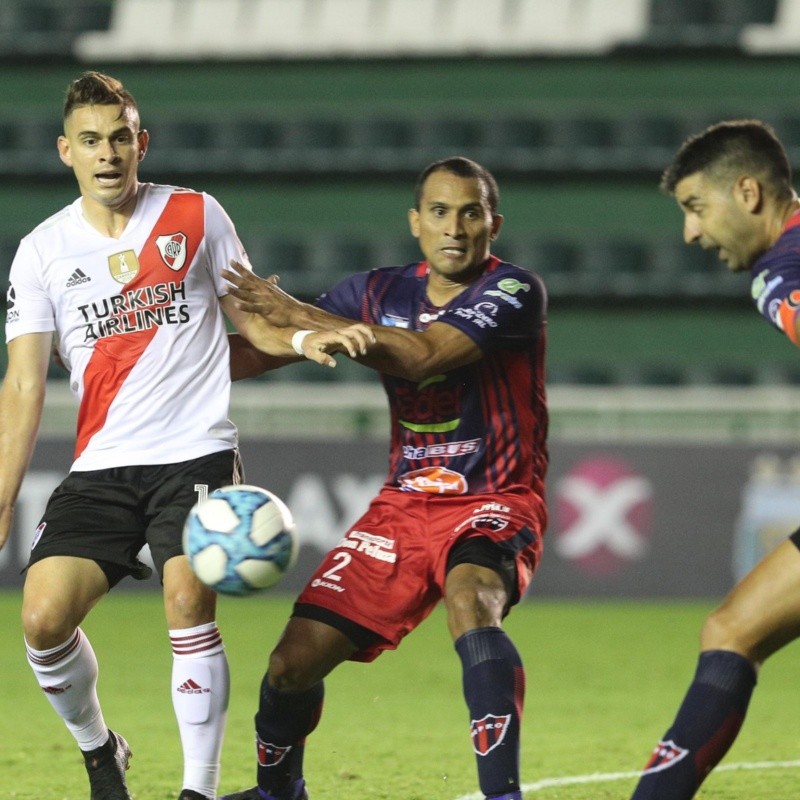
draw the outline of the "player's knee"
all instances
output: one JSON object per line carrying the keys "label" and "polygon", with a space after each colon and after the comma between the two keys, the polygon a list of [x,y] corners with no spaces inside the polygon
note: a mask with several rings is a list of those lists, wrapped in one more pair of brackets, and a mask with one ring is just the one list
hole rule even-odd
{"label": "player's knee", "polygon": [[741,620],[729,606],[723,605],[716,609],[706,618],[701,633],[701,646],[703,650],[718,649],[740,651]]}
{"label": "player's knee", "polygon": [[165,595],[165,610],[169,626],[172,630],[193,627],[215,620],[215,600],[213,592],[197,585],[186,583],[174,588]]}
{"label": "player's knee", "polygon": [[77,624],[62,605],[45,598],[32,601],[26,600],[23,606],[22,613],[22,623],[25,640],[33,649],[44,650],[56,647],[66,641],[73,633]]}
{"label": "player's knee", "polygon": [[316,682],[306,664],[296,649],[281,648],[280,644],[270,655],[268,672],[270,684],[275,688],[281,691],[292,692],[299,692],[307,690]]}
{"label": "player's knee", "polygon": [[449,591],[446,600],[446,605],[449,623],[455,637],[474,628],[500,625],[505,602],[505,593],[501,588],[478,585],[461,584]]}

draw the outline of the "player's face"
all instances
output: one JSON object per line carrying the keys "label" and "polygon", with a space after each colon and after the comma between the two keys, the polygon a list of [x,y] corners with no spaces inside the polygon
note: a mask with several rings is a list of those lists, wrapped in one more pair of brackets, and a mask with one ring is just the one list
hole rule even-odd
{"label": "player's face", "polygon": [[135,197],[138,165],[146,150],[148,139],[147,131],[140,131],[138,116],[133,109],[124,109],[119,105],[89,105],[76,107],[65,121],[65,131],[58,141],[59,154],[63,162],[72,168],[84,199],[110,209],[120,210]]}
{"label": "player's face", "polygon": [[764,250],[759,227],[747,201],[741,195],[738,184],[732,188],[728,185],[724,186],[709,179],[705,173],[697,172],[682,179],[675,187],[675,196],[684,213],[684,240],[689,244],[698,243],[704,250],[716,249],[720,258],[731,271],[748,270]]}
{"label": "player's face", "polygon": [[412,234],[419,239],[419,244],[433,274],[446,279],[459,280],[467,278],[480,271],[482,265],[489,256],[491,241],[497,236],[503,216],[492,214],[483,182],[475,178],[461,177],[444,170],[438,170],[429,175],[423,186],[419,207],[408,212]]}

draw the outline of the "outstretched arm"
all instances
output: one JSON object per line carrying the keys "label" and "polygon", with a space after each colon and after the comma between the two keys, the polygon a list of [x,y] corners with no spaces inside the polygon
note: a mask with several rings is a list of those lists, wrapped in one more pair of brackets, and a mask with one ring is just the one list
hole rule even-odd
{"label": "outstretched arm", "polygon": [[235,350],[231,355],[237,359],[231,365],[232,378],[249,377],[267,369],[278,367],[304,357],[328,367],[336,367],[333,353],[344,353],[353,358],[364,352],[375,339],[367,326],[346,321],[342,327],[321,331],[312,331],[302,339],[302,348],[295,335],[298,331],[297,327],[276,326],[268,318],[246,310],[229,294],[221,299],[222,308],[240,334],[267,357],[256,357],[238,341],[234,341]]}
{"label": "outstretched arm", "polygon": [[230,352],[230,372],[232,381],[236,381],[255,377],[269,371],[303,359],[299,356],[289,357],[274,356],[263,352],[253,345],[239,332],[228,333],[228,340]]}
{"label": "outstretched arm", "polygon": [[[483,352],[471,338],[448,323],[435,322],[425,332],[417,332],[397,327],[374,325],[360,325],[371,332],[374,343],[356,353],[346,352],[350,357],[375,370],[411,380],[418,381],[478,360],[483,357]],[[344,329],[354,321],[327,312],[311,304],[302,302],[280,289],[275,280],[262,278],[233,261],[230,268],[221,274],[231,283],[230,292],[243,312],[255,314],[278,328],[329,331]]]}

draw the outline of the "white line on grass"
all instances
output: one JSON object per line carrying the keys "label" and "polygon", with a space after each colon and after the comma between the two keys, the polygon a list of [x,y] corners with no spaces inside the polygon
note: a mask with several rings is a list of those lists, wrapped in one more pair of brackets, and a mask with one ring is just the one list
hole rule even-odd
{"label": "white line on grass", "polygon": [[[531,784],[526,784],[521,787],[524,794],[548,788],[582,784],[609,782],[619,780],[637,778],[642,771],[629,771],[627,772],[605,773],[596,773],[584,775],[544,779]],[[791,760],[787,761],[768,761],[725,764],[718,766],[713,772],[720,772],[742,770],[759,770],[800,768],[800,760]],[[460,796],[455,800],[484,800],[484,796],[481,792]]]}

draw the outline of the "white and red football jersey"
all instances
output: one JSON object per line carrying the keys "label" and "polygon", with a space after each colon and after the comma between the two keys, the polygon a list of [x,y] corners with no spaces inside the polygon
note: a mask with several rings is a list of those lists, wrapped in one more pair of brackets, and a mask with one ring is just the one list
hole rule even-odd
{"label": "white and red football jersey", "polygon": [[54,331],[62,359],[70,372],[70,385],[79,402],[74,470],[84,471],[115,466],[180,462],[237,446],[237,430],[228,418],[230,391],[229,354],[224,318],[218,298],[228,293],[220,272],[233,259],[249,264],[231,220],[216,200],[205,194],[169,186],[141,183],[136,209],[120,239],[105,236],[85,221],[80,198],[48,219],[22,239],[11,267],[6,341],[25,334]]}

